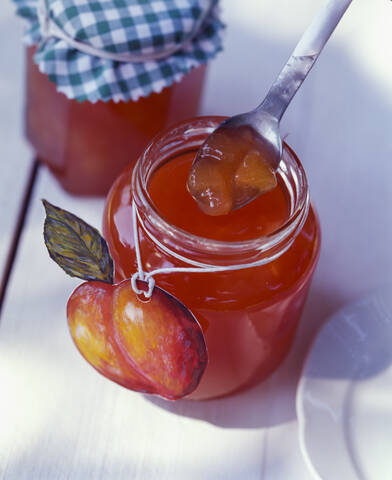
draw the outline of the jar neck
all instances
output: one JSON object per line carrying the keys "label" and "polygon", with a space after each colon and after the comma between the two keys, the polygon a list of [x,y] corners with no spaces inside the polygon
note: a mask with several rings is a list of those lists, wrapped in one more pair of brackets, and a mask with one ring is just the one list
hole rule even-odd
{"label": "jar neck", "polygon": [[275,259],[288,250],[301,230],[308,214],[309,206],[309,197],[307,180],[303,168],[295,154],[288,146],[284,145],[282,158],[277,173],[286,192],[289,205],[289,214],[285,223],[270,234],[249,240],[228,242],[196,236],[164,220],[150,198],[148,187],[152,174],[163,164],[180,154],[195,152],[209,135],[224,119],[223,117],[201,117],[189,121],[183,122],[157,136],[147,148],[136,164],[132,178],[133,199],[138,211],[140,223],[144,231],[159,248],[191,265],[208,265],[212,266],[244,264],[258,262],[264,259],[266,263]]}

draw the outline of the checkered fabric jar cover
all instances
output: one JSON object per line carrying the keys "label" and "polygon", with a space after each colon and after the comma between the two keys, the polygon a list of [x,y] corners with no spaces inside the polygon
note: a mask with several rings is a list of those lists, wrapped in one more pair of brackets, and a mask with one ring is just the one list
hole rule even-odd
{"label": "checkered fabric jar cover", "polygon": [[14,0],[18,15],[28,20],[29,26],[24,38],[27,45],[38,45],[34,60],[42,73],[48,74],[50,80],[56,83],[58,91],[63,92],[68,98],[91,102],[112,100],[117,101],[137,100],[154,92],[158,92],[178,81],[189,71],[213,58],[222,48],[221,34],[223,27],[218,15],[218,0]]}

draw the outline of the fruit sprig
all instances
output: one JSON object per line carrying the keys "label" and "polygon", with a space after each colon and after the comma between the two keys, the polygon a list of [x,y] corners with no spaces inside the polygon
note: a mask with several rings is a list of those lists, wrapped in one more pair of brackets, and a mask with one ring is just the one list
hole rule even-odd
{"label": "fruit sprig", "polygon": [[[114,268],[107,244],[98,231],[76,216],[43,200],[46,213],[44,228],[44,240],[50,256],[68,275],[87,280],[75,289],[67,302],[67,313],[68,323],[73,340],[82,355],[96,370],[109,379],[134,391],[155,394],[173,400],[189,395],[198,385],[208,363],[207,347],[201,327],[191,312],[178,300],[167,292],[156,286],[151,297],[146,301],[135,293],[129,279],[114,285]],[[144,291],[148,288],[146,282],[137,279],[137,288]]]}

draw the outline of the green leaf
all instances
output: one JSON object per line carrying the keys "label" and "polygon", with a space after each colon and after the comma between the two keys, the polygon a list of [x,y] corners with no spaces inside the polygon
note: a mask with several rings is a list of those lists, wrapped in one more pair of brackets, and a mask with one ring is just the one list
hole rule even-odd
{"label": "green leaf", "polygon": [[76,216],[66,211],[51,204],[47,200],[42,200],[44,206],[46,211],[46,216],[44,226],[44,240],[50,256],[65,272],[71,276],[80,278],[86,280],[97,280],[112,284],[113,282],[113,262],[110,256],[107,244],[98,231]]}

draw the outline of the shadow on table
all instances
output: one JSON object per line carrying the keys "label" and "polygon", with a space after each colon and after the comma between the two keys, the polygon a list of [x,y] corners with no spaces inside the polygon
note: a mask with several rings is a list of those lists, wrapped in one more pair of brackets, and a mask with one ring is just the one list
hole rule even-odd
{"label": "shadow on table", "polygon": [[345,306],[332,316],[322,330],[315,343],[306,370],[306,377],[320,379],[350,379],[358,381],[369,379],[379,374],[392,365],[392,284],[390,283]]}
{"label": "shadow on table", "polygon": [[281,366],[267,379],[249,390],[221,399],[203,401],[181,400],[171,402],[154,396],[145,396],[146,400],[174,414],[197,419],[225,428],[267,428],[292,421],[296,418],[295,399],[298,380],[304,360],[311,342],[317,331],[326,319],[329,311],[342,302],[333,291],[328,297],[327,292],[313,289],[311,293],[312,301],[307,304],[302,319],[300,327],[291,350]]}
{"label": "shadow on table", "polygon": [[176,415],[197,419],[225,428],[253,428],[270,427],[291,421],[295,418],[295,384],[284,383],[280,381],[280,371],[266,381],[247,391],[226,398],[204,401],[180,400],[172,402],[157,397],[145,396],[146,400],[167,411]]}
{"label": "shadow on table", "polygon": [[[171,402],[157,397],[145,396],[146,400],[174,414],[197,419],[225,428],[267,428],[292,421],[296,418],[295,402],[297,385],[304,361],[314,338],[333,312],[340,309],[345,302],[343,298],[339,298],[332,290],[328,296],[324,290],[320,291],[313,289],[311,293],[311,299],[305,308],[300,327],[291,350],[283,363],[274,374],[265,381],[247,391],[217,400],[201,401],[182,400]],[[358,368],[353,368],[351,360],[346,369],[343,363],[336,364],[352,354],[353,349],[362,348],[359,344],[365,340],[354,323],[350,330],[356,335],[356,345],[341,343],[340,353],[335,355],[337,360],[328,354],[328,346],[323,345],[325,361],[322,369],[318,364],[317,373],[318,378],[358,378]],[[380,345],[381,352],[373,352],[372,358],[375,360],[360,371],[360,379],[368,378],[382,371],[392,364],[392,350],[386,347],[389,343],[381,340],[382,332],[392,337],[392,328],[386,329],[367,329],[368,341],[363,347],[364,352]],[[362,316],[365,307],[365,316],[373,314],[373,320],[380,323],[380,326],[392,320],[385,312],[388,308],[385,295],[371,296],[372,302],[365,300],[354,304]],[[358,365],[364,359],[358,354]],[[388,314],[392,315],[392,306]]]}

